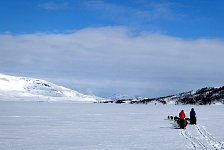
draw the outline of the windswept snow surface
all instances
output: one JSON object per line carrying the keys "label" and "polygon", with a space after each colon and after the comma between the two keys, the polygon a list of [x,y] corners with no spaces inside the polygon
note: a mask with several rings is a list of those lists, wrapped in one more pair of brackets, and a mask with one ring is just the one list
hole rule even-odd
{"label": "windswept snow surface", "polygon": [[95,102],[100,101],[105,99],[99,97],[90,95],[86,95],[70,89],[60,86],[54,84],[47,81],[38,79],[23,77],[18,77],[1,74],[0,75],[0,100],[11,101],[64,101],[85,102]]}
{"label": "windswept snow surface", "polygon": [[167,119],[167,115],[177,115],[183,108],[188,116],[190,110],[193,106],[155,105],[151,104],[147,105],[114,104],[84,103],[63,103],[54,102],[50,103],[40,102],[14,102],[0,101],[0,149],[3,150],[148,150],[152,149],[165,150],[209,150],[224,149],[224,134],[223,129],[224,119],[223,115],[224,109],[223,105],[201,106],[194,106],[197,114],[198,121],[198,125],[188,125],[186,130],[176,129],[176,124],[172,121]]}

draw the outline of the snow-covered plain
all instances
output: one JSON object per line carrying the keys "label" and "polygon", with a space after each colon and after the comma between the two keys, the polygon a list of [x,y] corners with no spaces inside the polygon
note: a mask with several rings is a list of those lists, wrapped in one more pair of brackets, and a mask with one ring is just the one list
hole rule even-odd
{"label": "snow-covered plain", "polygon": [[177,115],[181,109],[184,109],[188,116],[190,110],[193,106],[148,104],[149,105],[113,104],[58,102],[14,102],[0,101],[0,149],[3,150],[148,150],[153,149],[163,150],[198,149],[210,150],[217,149],[224,149],[224,133],[223,129],[224,119],[224,109],[223,105],[202,106],[194,106],[197,114],[198,121],[198,125],[188,125],[186,130],[175,129],[175,125],[172,121],[167,119],[167,115]]}

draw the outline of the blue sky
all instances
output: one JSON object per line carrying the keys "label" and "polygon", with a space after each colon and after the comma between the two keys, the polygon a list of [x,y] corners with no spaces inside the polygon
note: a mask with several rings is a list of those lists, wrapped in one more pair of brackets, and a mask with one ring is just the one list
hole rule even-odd
{"label": "blue sky", "polygon": [[41,78],[87,93],[94,94],[100,96],[109,96],[116,93],[154,97],[167,95],[199,88],[206,86],[219,86],[223,85],[223,79],[224,71],[222,71],[224,43],[224,13],[223,8],[224,4],[223,0],[143,0],[128,0],[124,1],[116,0],[36,0],[0,0],[0,73],[19,75]]}
{"label": "blue sky", "polygon": [[224,14],[223,10],[224,2],[220,0],[211,1],[213,0],[175,0],[168,1],[160,0],[128,0],[124,1],[116,0],[107,1],[95,0],[86,1],[82,0],[54,0],[50,1],[46,0],[1,0],[0,11],[1,9],[0,18],[1,18],[0,31],[2,33],[8,32],[13,33],[28,33],[45,32],[49,33],[56,32],[65,32],[90,27],[115,26],[124,26],[132,28],[139,31],[161,32],[167,34],[185,38],[212,37],[224,37],[224,32],[221,28],[224,26]]}

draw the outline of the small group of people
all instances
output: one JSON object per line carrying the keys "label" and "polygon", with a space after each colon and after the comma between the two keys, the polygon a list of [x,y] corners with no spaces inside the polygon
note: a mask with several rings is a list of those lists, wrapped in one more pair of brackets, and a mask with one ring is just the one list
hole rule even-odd
{"label": "small group of people", "polygon": [[[184,129],[187,125],[187,121],[186,116],[184,110],[180,110],[182,111],[179,113],[179,125],[181,129]],[[190,112],[190,124],[196,124],[196,114],[194,108],[192,108]]]}

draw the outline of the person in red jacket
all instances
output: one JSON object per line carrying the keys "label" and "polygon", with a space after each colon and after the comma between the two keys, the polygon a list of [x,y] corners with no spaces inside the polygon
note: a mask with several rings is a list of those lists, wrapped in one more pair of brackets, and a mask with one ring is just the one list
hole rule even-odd
{"label": "person in red jacket", "polygon": [[181,119],[185,119],[186,116],[185,115],[184,110],[181,110],[180,114],[179,112],[179,118]]}
{"label": "person in red jacket", "polygon": [[186,123],[185,116],[186,118],[184,111],[185,110],[181,110],[180,114],[179,112],[179,117],[180,121],[179,119],[179,125],[181,129],[184,129],[186,127]]}

